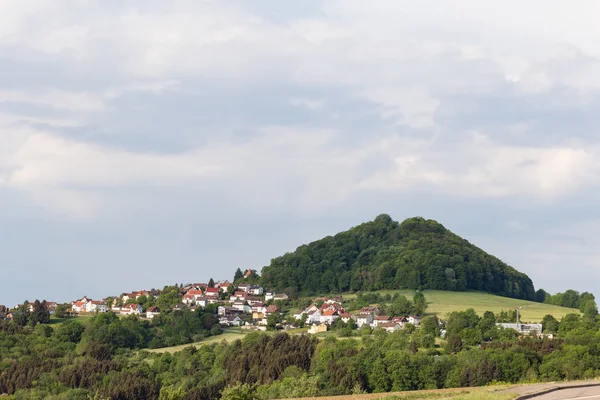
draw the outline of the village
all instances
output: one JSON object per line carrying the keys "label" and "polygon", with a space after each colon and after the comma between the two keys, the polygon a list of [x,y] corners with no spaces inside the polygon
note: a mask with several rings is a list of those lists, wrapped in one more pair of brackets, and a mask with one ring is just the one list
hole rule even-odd
{"label": "village", "polygon": [[[422,317],[411,315],[390,317],[382,314],[382,310],[376,306],[363,307],[351,314],[345,309],[343,296],[312,298],[309,306],[293,311],[289,309],[290,299],[287,294],[274,292],[256,284],[241,282],[235,284],[226,280],[214,281],[207,283],[196,283],[181,285],[178,295],[178,302],[170,308],[171,312],[187,310],[194,311],[199,308],[205,309],[211,305],[221,326],[264,331],[270,326],[280,330],[296,329],[300,327],[307,328],[309,335],[328,331],[333,324],[340,320],[354,328],[380,328],[388,332],[393,332],[404,328],[407,323],[418,327]],[[150,303],[160,295],[161,291],[153,289],[128,292],[98,300],[85,296],[66,304],[59,304],[55,302],[42,302],[50,315],[58,315],[65,317],[89,316],[99,313],[112,312],[121,316],[135,315],[141,318],[152,320],[166,310],[155,305],[145,308],[139,303]],[[19,310],[34,311],[35,302],[27,302],[11,308],[0,306],[0,319],[14,319]],[[248,269],[243,277],[247,279],[253,272]]]}

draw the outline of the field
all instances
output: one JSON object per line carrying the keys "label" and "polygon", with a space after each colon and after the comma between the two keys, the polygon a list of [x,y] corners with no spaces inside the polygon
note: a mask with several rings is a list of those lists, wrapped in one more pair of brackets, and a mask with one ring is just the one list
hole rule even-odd
{"label": "field", "polygon": [[[386,393],[360,394],[354,395],[340,396],[318,397],[319,400],[360,400],[364,399],[381,400],[462,400],[511,400],[519,395],[515,392],[502,392],[509,386],[490,386],[492,387],[466,388],[415,391],[408,392]],[[291,399],[295,400],[301,399]]]}
{"label": "field", "polygon": [[224,340],[230,343],[238,339],[242,339],[249,331],[247,333],[240,330],[225,330],[224,333],[216,336],[210,337],[200,342],[192,343],[176,346],[163,348],[153,349],[146,350],[153,353],[174,353],[182,350],[187,347],[192,346],[196,347],[200,346],[207,345],[214,343],[219,343]]}
{"label": "field", "polygon": [[[559,319],[565,315],[571,313],[575,313],[580,314],[579,310],[522,300],[503,297],[485,293],[477,292],[458,292],[429,290],[425,290],[423,293],[428,304],[427,314],[435,314],[443,318],[453,311],[462,311],[472,307],[480,316],[486,311],[499,312],[503,310],[513,309],[518,306],[520,308],[521,321],[528,322],[540,322],[545,315],[550,314]],[[399,293],[404,295],[411,299],[415,292],[412,290],[402,290],[398,291],[380,291],[381,295]],[[344,299],[351,299],[356,295],[344,295]]]}

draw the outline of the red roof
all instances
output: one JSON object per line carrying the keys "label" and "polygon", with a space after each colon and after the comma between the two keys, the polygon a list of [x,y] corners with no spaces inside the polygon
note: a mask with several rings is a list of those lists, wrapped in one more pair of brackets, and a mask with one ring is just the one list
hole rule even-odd
{"label": "red roof", "polygon": [[234,296],[237,297],[241,297],[246,296],[246,292],[242,291],[236,291],[235,293],[234,291]]}
{"label": "red roof", "polygon": [[217,294],[219,293],[219,289],[217,288],[206,288],[206,293],[217,293]]}
{"label": "red roof", "polygon": [[192,289],[188,290],[186,294],[191,295],[201,295],[204,293],[200,290],[195,289]]}
{"label": "red roof", "polygon": [[278,310],[277,306],[273,305],[266,307],[266,312],[269,313],[277,312]]}
{"label": "red roof", "polygon": [[324,316],[330,316],[337,315],[337,311],[333,310],[328,310],[324,312],[321,314]]}
{"label": "red roof", "polygon": [[380,321],[389,321],[390,319],[390,317],[388,316],[377,316],[376,315],[375,320]]}

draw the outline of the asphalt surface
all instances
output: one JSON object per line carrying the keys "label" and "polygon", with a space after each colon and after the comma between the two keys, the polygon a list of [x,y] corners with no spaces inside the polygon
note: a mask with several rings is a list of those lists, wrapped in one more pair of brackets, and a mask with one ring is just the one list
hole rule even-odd
{"label": "asphalt surface", "polygon": [[579,400],[596,399],[600,399],[600,385],[595,387],[587,387],[568,389],[557,390],[557,391],[534,397],[534,399],[539,400]]}

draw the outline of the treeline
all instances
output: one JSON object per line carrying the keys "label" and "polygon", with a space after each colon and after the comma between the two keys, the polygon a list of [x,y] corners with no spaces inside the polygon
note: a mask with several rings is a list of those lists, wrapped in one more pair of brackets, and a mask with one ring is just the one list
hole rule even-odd
{"label": "treeline", "polygon": [[383,289],[431,289],[461,291],[474,290],[487,292],[510,297],[533,300],[536,294],[530,278],[449,231],[436,221],[419,218],[410,218],[401,223],[395,222],[387,215],[380,215],[374,221],[365,223],[351,229],[306,245],[300,246],[296,251],[274,259],[262,271],[262,282],[265,287],[305,293],[336,293],[350,291],[369,291]]}
{"label": "treeline", "polygon": [[[482,316],[468,310],[451,313],[444,325],[434,316],[426,316],[418,329],[408,324],[406,329],[391,333],[378,329],[361,329],[356,336],[341,341],[330,334],[323,342],[313,337],[299,335],[251,333],[239,341],[187,348],[180,352],[160,354],[138,351],[156,339],[156,327],[134,316],[119,319],[109,313],[96,316],[84,323],[73,319],[54,328],[47,325],[25,326],[4,322],[0,323],[0,394],[7,394],[17,399],[52,399],[56,400],[97,398],[110,399],[223,399],[228,400],[273,399],[487,385],[493,382],[517,383],[600,377],[600,354],[598,347],[600,320],[596,313],[580,315],[570,314],[559,321],[549,315],[543,319],[543,331],[555,335],[554,339],[520,338],[516,331],[499,327],[495,323],[512,316],[487,312]],[[203,318],[189,311],[185,317],[175,315],[167,324],[174,332],[196,323],[180,325],[180,318]],[[444,329],[446,334],[439,346],[439,338]],[[195,329],[204,330],[209,327],[197,325]],[[341,332],[348,327],[339,325]]]}
{"label": "treeline", "polygon": [[540,288],[536,293],[536,300],[537,302],[578,309],[583,313],[592,313],[597,310],[597,306],[594,295],[588,292],[578,293],[580,292],[570,289],[562,293],[558,293],[553,295]]}

